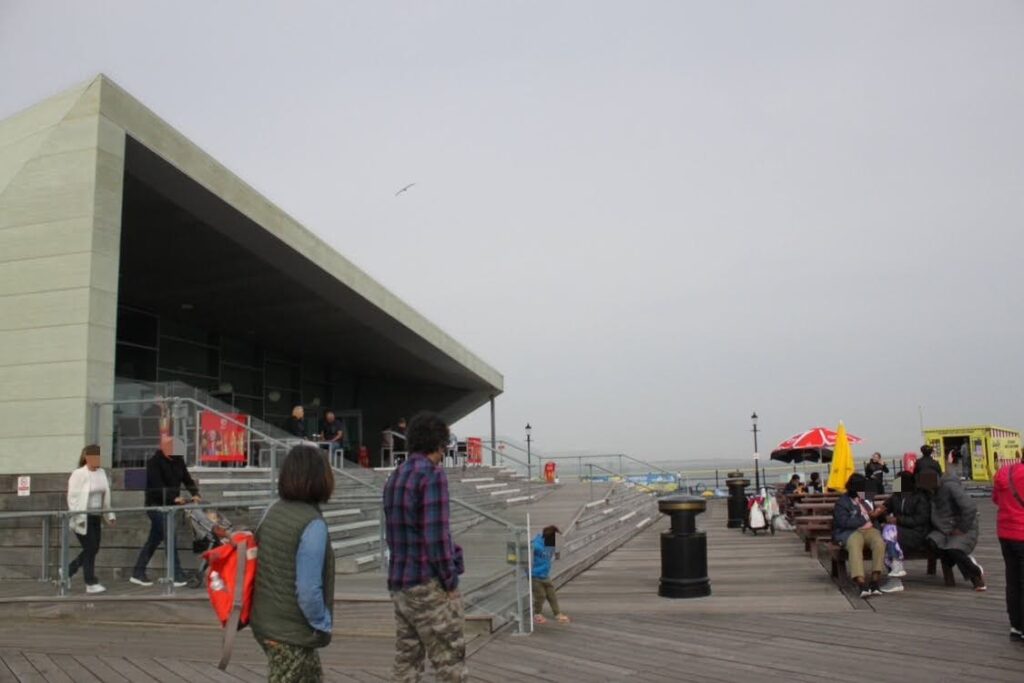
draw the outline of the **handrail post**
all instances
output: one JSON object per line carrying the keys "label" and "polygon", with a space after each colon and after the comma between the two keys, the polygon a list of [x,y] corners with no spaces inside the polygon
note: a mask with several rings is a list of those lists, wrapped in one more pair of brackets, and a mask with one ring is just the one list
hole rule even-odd
{"label": "handrail post", "polygon": [[165,545],[166,552],[165,587],[165,595],[174,595],[175,591],[174,580],[175,582],[174,568],[174,564],[176,549],[176,533],[174,527],[174,517],[172,508],[165,508],[160,511],[164,517]]}
{"label": "handrail post", "polygon": [[60,571],[58,575],[58,596],[64,596],[68,595],[70,588],[70,580],[68,568],[69,560],[69,547],[68,526],[69,518],[62,512],[58,512],[57,518],[60,529],[60,548],[59,553]]}
{"label": "handrail post", "polygon": [[49,557],[50,535],[50,516],[42,516],[41,541],[41,569],[39,581],[44,582],[49,581]]}
{"label": "handrail post", "polygon": [[588,463],[589,469],[589,496],[588,501],[593,501],[593,464]]}
{"label": "handrail post", "polygon": [[578,456],[578,477],[581,482],[583,479],[582,460],[582,456]]}

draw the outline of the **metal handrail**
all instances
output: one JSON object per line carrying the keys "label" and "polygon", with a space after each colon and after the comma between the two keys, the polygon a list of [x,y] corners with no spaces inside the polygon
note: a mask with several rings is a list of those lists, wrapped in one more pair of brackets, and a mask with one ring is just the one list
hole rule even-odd
{"label": "metal handrail", "polygon": [[[163,402],[177,402],[191,404],[200,409],[208,411],[220,418],[253,434],[271,444],[271,482],[276,478],[276,452],[273,447],[279,447],[286,451],[292,447],[287,442],[258,430],[250,425],[237,420],[231,416],[209,405],[190,397],[173,396],[144,399],[117,399],[92,403],[92,406],[145,405]],[[362,485],[370,488],[376,492],[380,492],[379,488],[374,484],[365,481],[339,468],[332,468],[335,473],[339,473],[343,476]]]}
{"label": "metal handrail", "polygon": [[[593,480],[593,469],[596,468],[616,477],[621,477],[625,479],[625,475],[617,473],[610,469],[597,464],[589,463],[587,465],[591,470],[589,478],[592,484]],[[660,493],[659,490],[648,485],[630,481],[629,483],[633,485],[655,493]]]}

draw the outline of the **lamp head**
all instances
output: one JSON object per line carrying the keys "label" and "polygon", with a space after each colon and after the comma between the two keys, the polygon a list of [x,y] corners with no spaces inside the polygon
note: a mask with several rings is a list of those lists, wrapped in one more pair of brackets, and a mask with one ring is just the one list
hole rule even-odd
{"label": "lamp head", "polygon": [[758,416],[756,412],[752,412],[751,419],[754,425],[756,425],[758,420]]}

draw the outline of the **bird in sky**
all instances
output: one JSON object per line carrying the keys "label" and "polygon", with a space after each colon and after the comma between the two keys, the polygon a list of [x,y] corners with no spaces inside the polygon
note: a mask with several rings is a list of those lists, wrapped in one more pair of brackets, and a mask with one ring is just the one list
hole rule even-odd
{"label": "bird in sky", "polygon": [[406,192],[411,188],[417,184],[415,182],[407,185],[402,188],[395,193],[395,197],[397,197],[402,194]]}

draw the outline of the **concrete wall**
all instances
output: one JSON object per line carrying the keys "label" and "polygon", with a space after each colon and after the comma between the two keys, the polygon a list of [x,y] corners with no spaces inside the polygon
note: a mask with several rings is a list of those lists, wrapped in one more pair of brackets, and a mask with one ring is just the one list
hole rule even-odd
{"label": "concrete wall", "polygon": [[68,472],[89,435],[88,402],[112,397],[124,150],[124,131],[99,114],[103,79],[98,79],[55,97],[0,123],[0,473]]}

